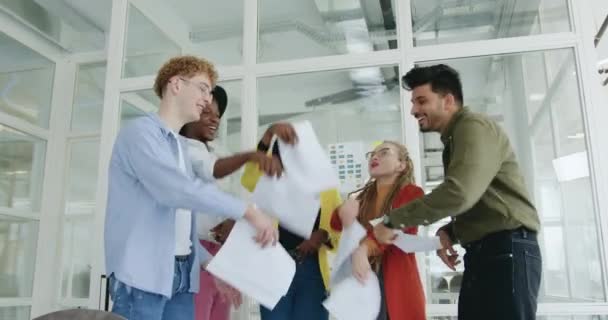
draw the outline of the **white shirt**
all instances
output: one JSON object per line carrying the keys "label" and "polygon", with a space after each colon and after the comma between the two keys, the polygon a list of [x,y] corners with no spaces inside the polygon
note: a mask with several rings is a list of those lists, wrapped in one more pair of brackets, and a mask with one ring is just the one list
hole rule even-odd
{"label": "white shirt", "polygon": [[[207,145],[197,140],[191,139],[187,139],[188,143],[188,153],[192,163],[193,170],[197,176],[206,182],[213,183],[217,182],[213,174],[214,167],[217,160],[217,157]],[[211,241],[215,241],[210,235],[210,230],[223,221],[223,218],[214,215],[202,214],[197,214],[196,219],[198,238],[204,240]]]}
{"label": "white shirt", "polygon": [[188,151],[192,164],[195,174],[205,182],[215,183],[216,181],[213,174],[214,167],[217,160],[217,158],[209,149],[207,145],[197,140],[193,139],[187,139],[188,143]]}
{"label": "white shirt", "polygon": [[[192,212],[189,210],[178,208],[175,213],[175,255],[188,255],[191,253],[192,241],[190,240],[191,224],[191,216]],[[177,145],[178,147],[178,168],[185,174],[187,173],[184,158],[182,147],[176,134],[173,131],[172,133],[178,141]]]}

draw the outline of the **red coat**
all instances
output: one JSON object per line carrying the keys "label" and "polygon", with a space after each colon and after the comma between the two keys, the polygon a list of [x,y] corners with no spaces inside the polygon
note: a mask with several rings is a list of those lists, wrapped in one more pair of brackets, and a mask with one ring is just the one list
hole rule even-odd
{"label": "red coat", "polygon": [[[393,245],[381,245],[376,242],[383,255],[382,260],[382,267],[386,301],[389,317],[392,320],[425,320],[425,300],[424,293],[417,266],[415,254],[411,253],[405,253]],[[411,184],[403,187],[395,197],[392,204],[392,208],[395,209],[403,206],[414,199],[422,197],[424,193],[422,189],[415,185]],[[342,226],[338,215],[334,212],[331,222],[332,229],[341,230]],[[411,234],[417,234],[417,227],[404,228],[404,232]],[[373,239],[373,234],[370,229],[367,236]]]}

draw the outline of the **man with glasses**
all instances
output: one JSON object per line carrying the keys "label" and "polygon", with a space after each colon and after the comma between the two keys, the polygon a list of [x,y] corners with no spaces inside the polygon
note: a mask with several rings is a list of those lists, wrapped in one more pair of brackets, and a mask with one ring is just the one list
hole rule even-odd
{"label": "man with glasses", "polygon": [[177,134],[184,124],[197,120],[211,102],[211,92],[217,80],[217,73],[213,65],[205,60],[190,56],[182,56],[170,60],[159,70],[154,85],[155,92],[161,99],[159,111],[134,120],[121,129],[116,139],[110,161],[108,194],[105,227],[105,249],[106,273],[110,275],[110,292],[114,303],[112,311],[131,320],[194,319],[193,293],[198,292],[200,266],[205,266],[211,256],[199,243],[196,234],[193,212],[202,212],[234,219],[246,219],[257,231],[257,241],[263,245],[276,243],[278,235],[272,220],[261,212],[252,204],[247,204],[235,197],[221,191],[213,184],[207,183],[194,175],[184,138]]}

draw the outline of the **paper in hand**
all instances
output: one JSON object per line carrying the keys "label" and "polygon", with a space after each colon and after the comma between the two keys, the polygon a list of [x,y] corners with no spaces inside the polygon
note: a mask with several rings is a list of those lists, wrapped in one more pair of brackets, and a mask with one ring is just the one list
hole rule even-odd
{"label": "paper in hand", "polygon": [[265,176],[260,177],[252,196],[252,201],[264,212],[278,219],[282,227],[306,239],[310,238],[318,213],[320,206],[320,201],[319,196],[306,192],[299,187],[291,177],[290,173],[286,173],[280,178]]}
{"label": "paper in hand", "polygon": [[380,310],[381,298],[380,288],[378,279],[375,273],[371,273],[363,285],[352,276],[345,279],[332,288],[330,296],[323,302],[323,306],[338,320],[375,320]]}
{"label": "paper in hand", "polygon": [[278,302],[287,292],[295,274],[295,262],[281,245],[262,247],[253,240],[257,232],[247,221],[239,220],[235,224],[227,240],[206,268],[209,272],[243,293],[251,297],[265,307],[272,310]]}
{"label": "paper in hand", "polygon": [[[406,253],[423,252],[430,251],[434,251],[442,248],[441,243],[439,237],[427,237],[414,235],[405,233],[401,230],[394,229],[394,231],[397,237],[392,244],[396,246]],[[384,218],[379,218],[370,221],[371,226],[375,226],[382,222]]]}
{"label": "paper in hand", "polygon": [[364,227],[357,221],[355,221],[349,226],[343,229],[340,240],[339,246],[333,263],[331,275],[331,282],[332,286],[338,283],[345,278],[352,275],[351,255],[359,245],[361,240],[365,237],[367,233]]}
{"label": "paper in hand", "polygon": [[336,173],[324,149],[319,143],[311,124],[308,120],[292,124],[298,137],[298,143],[294,145],[290,145],[279,140],[279,150],[282,162],[286,172],[298,187],[306,193],[319,193],[326,190],[339,187],[339,181]]}

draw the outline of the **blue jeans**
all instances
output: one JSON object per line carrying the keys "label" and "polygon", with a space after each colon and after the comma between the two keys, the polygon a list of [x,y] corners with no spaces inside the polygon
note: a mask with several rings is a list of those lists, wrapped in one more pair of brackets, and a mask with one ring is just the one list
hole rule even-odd
{"label": "blue jeans", "polygon": [[260,306],[261,320],[328,320],[328,313],[322,304],[326,297],[326,292],[320,271],[318,257],[316,254],[307,257],[296,265],[296,273],[287,294],[280,300],[273,310]]}
{"label": "blue jeans", "polygon": [[471,244],[465,245],[466,253],[464,257],[465,267],[459,299],[458,312],[458,320],[531,320],[536,319],[537,300],[541,279],[542,265],[540,250],[535,233],[519,227],[518,230],[497,232]]}
{"label": "blue jeans", "polygon": [[187,260],[175,260],[175,267],[172,294],[170,299],[162,295],[143,291],[125,284],[121,282],[112,275],[110,278],[110,293],[113,303],[112,312],[131,320],[194,320],[194,298],[193,294],[188,292],[189,288],[191,263]]}

